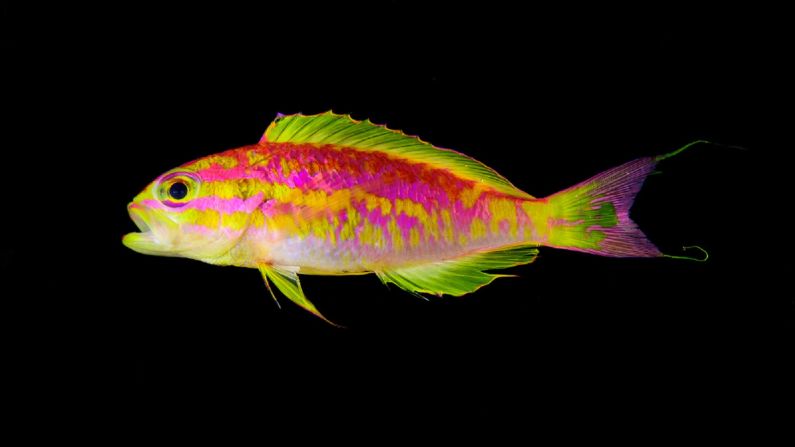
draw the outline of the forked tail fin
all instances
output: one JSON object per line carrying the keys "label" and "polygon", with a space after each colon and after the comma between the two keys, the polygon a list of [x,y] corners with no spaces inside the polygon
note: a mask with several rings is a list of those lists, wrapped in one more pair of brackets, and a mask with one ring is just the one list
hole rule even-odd
{"label": "forked tail fin", "polygon": [[545,245],[613,257],[675,257],[662,254],[655,245],[650,242],[629,216],[631,206],[646,177],[651,173],[658,162],[677,154],[687,148],[705,141],[696,141],[668,154],[637,159],[606,171],[574,186],[557,193],[547,198],[550,218],[549,239]]}

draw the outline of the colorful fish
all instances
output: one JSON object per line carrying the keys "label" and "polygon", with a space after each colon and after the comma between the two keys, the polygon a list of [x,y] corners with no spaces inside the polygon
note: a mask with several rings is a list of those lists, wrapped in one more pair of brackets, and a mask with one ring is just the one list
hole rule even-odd
{"label": "colorful fish", "polygon": [[258,268],[273,296],[270,283],[296,304],[326,320],[303,293],[298,275],[350,275],[374,273],[385,283],[392,283],[411,293],[460,296],[474,291],[503,275],[486,272],[533,262],[541,245],[613,257],[665,257],[630,220],[629,209],[643,182],[658,162],[682,151],[697,141],[669,154],[634,160],[545,198],[536,198],[522,191],[489,167],[461,153],[435,147],[417,138],[375,124],[328,112],[317,115],[279,115],[258,143],[204,157],[168,171],[153,181],[127,207],[140,232],[125,235],[123,245],[143,254],[191,258],[213,264]]}

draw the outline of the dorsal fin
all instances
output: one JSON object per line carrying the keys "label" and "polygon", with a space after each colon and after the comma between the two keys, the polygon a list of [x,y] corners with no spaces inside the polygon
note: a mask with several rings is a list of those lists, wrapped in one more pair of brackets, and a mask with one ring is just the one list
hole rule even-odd
{"label": "dorsal fin", "polygon": [[528,199],[533,197],[517,188],[495,171],[477,160],[449,149],[438,148],[414,136],[407,135],[400,131],[392,130],[382,125],[376,125],[368,120],[356,121],[348,115],[338,115],[330,111],[316,115],[280,115],[270,124],[259,143],[301,143],[330,144],[348,147],[364,151],[380,151],[447,170],[463,178],[484,184],[498,191],[518,197]]}

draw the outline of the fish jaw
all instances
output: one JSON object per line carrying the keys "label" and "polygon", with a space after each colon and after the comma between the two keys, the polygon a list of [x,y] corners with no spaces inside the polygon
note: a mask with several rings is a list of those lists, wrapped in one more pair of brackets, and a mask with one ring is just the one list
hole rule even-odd
{"label": "fish jaw", "polygon": [[180,256],[174,251],[170,242],[174,233],[178,230],[176,223],[152,209],[133,202],[128,205],[128,212],[131,218],[140,231],[126,234],[122,239],[123,245],[139,253],[148,255],[165,256]]}

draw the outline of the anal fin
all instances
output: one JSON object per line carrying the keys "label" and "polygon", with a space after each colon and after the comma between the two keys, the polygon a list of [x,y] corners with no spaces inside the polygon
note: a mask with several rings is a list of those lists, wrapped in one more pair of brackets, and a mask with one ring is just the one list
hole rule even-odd
{"label": "anal fin", "polygon": [[461,296],[472,292],[490,283],[498,277],[513,276],[501,274],[486,273],[486,270],[497,270],[533,262],[538,252],[535,246],[522,245],[491,251],[479,252],[452,259],[438,261],[394,269],[375,272],[381,281],[386,284],[392,283],[411,293],[426,293],[440,296],[444,294],[455,296]]}

